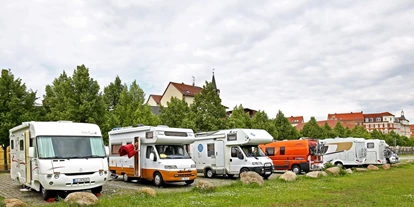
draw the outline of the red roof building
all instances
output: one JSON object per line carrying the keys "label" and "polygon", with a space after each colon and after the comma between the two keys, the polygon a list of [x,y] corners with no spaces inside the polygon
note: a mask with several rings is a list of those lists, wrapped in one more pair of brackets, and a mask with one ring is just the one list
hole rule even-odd
{"label": "red roof building", "polygon": [[[332,129],[336,126],[337,122],[340,122],[344,128],[348,127],[350,129],[354,128],[357,125],[353,123],[344,122],[336,120],[324,120],[322,121],[317,121],[317,124],[322,127],[323,125],[324,127],[325,123],[329,123],[328,124]],[[306,123],[300,123],[296,125],[296,129],[299,131],[303,128]]]}
{"label": "red roof building", "polygon": [[290,122],[292,126],[296,126],[301,123],[304,123],[304,119],[303,116],[290,116],[292,117],[287,117],[288,121]]}

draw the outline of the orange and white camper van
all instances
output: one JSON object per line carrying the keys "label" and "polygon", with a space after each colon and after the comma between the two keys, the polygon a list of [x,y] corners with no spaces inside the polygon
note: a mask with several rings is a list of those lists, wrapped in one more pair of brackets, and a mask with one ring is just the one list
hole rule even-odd
{"label": "orange and white camper van", "polygon": [[323,167],[322,162],[322,152],[321,147],[317,140],[307,139],[303,138],[299,140],[294,140],[276,141],[266,144],[258,145],[273,162],[274,168],[276,170],[291,170],[297,174],[301,173],[302,171],[307,172],[314,170],[319,170]]}
{"label": "orange and white camper van", "polygon": [[196,166],[194,162],[188,154],[186,145],[192,144],[195,140],[194,132],[190,129],[174,128],[170,128],[166,126],[139,126],[137,127],[130,127],[115,129],[109,132],[109,145],[111,152],[109,159],[109,169],[113,174],[122,175],[124,181],[129,181],[133,179],[143,179],[153,181],[156,186],[160,186],[165,182],[184,182],[187,184],[192,184],[197,176]]}

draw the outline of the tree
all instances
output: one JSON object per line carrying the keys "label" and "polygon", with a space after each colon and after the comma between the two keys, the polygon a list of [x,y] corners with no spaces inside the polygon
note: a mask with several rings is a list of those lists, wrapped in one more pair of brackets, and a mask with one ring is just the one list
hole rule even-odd
{"label": "tree", "polygon": [[372,137],[371,136],[369,132],[362,126],[355,126],[351,131],[351,135],[352,137],[356,137],[368,139]]}
{"label": "tree", "polygon": [[50,120],[68,120],[76,122],[89,123],[94,123],[100,125],[104,122],[105,112],[105,105],[101,94],[99,85],[96,80],[89,77],[89,69],[82,64],[75,69],[72,77],[68,77],[64,71],[59,77],[54,80],[52,85],[46,85],[46,93],[44,97],[44,106],[47,112],[47,118]]}
{"label": "tree", "polygon": [[107,109],[111,110],[115,108],[115,106],[119,103],[120,99],[120,96],[125,86],[122,83],[119,77],[120,76],[117,76],[114,81],[104,88],[104,100],[107,107]]}
{"label": "tree", "polygon": [[337,135],[334,131],[329,125],[326,121],[323,127],[322,126],[323,132],[323,137],[321,138],[332,138],[337,137]]}
{"label": "tree", "polygon": [[239,106],[235,106],[232,112],[230,117],[226,119],[226,128],[230,129],[237,128],[251,128],[251,119],[249,115],[244,111],[244,107],[240,104]]}
{"label": "tree", "polygon": [[382,139],[384,140],[385,138],[382,132],[381,132],[376,129],[374,129],[371,133],[371,138],[376,139]]}
{"label": "tree", "polygon": [[200,93],[195,95],[193,104],[190,107],[191,115],[191,119],[194,120],[195,126],[194,131],[198,132],[199,131],[210,131],[222,129],[225,127],[224,122],[226,115],[226,111],[225,107],[221,104],[221,100],[218,94],[213,86],[211,82],[206,82],[206,83]]}
{"label": "tree", "polygon": [[346,134],[346,130],[340,122],[338,121],[334,128],[334,131],[337,136],[342,138],[347,137]]}
{"label": "tree", "polygon": [[275,125],[276,129],[278,133],[278,138],[276,139],[282,140],[286,139],[290,140],[299,138],[299,133],[296,129],[296,128],[291,125],[289,121],[279,109],[278,113],[273,121]]}
{"label": "tree", "polygon": [[277,139],[278,137],[278,132],[275,125],[274,124],[268,117],[268,115],[263,111],[259,110],[252,119],[251,122],[253,130],[254,129],[263,129],[267,131],[274,139]]}
{"label": "tree", "polygon": [[318,124],[315,118],[313,117],[311,117],[310,121],[306,123],[301,131],[301,134],[305,137],[315,138],[319,138],[323,137],[323,130]]}
{"label": "tree", "polygon": [[164,125],[171,126],[169,127],[184,128],[183,125],[187,125],[189,124],[184,121],[189,121],[190,112],[190,108],[187,102],[183,99],[181,100],[175,97],[172,97],[168,103],[167,101],[167,107],[161,106],[160,107],[160,113],[159,117],[161,121]]}
{"label": "tree", "polygon": [[3,147],[5,160],[4,159],[5,168],[7,168],[7,159],[6,150],[10,143],[9,138],[9,130],[14,127],[19,125],[25,121],[33,121],[37,119],[38,115],[37,111],[34,106],[36,99],[36,92],[33,92],[31,89],[27,90],[25,85],[20,78],[15,79],[9,68],[9,70],[3,69],[1,73],[0,84],[0,145]]}

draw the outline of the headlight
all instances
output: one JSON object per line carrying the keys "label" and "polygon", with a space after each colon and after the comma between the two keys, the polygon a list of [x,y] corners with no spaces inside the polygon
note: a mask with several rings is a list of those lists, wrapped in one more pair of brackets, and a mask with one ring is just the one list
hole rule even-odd
{"label": "headlight", "polygon": [[165,167],[164,165],[165,169],[177,169],[177,166],[175,165],[165,165]]}
{"label": "headlight", "polygon": [[260,162],[252,162],[252,165],[262,165],[262,163]]}
{"label": "headlight", "polygon": [[51,179],[52,178],[52,174],[47,174],[47,179]]}
{"label": "headlight", "polygon": [[59,178],[60,174],[60,172],[55,172],[54,174],[54,178],[57,179]]}
{"label": "headlight", "polygon": [[192,164],[191,167],[192,168],[196,168],[196,164]]}

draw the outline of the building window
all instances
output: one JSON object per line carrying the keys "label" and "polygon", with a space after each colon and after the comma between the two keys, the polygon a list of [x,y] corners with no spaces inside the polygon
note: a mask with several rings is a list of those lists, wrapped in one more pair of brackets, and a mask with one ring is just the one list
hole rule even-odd
{"label": "building window", "polygon": [[367,118],[365,118],[365,122],[369,122],[369,119]]}
{"label": "building window", "polygon": [[215,151],[214,147],[214,143],[209,143],[211,144],[207,144],[207,151],[208,157],[209,157],[213,156]]}
{"label": "building window", "polygon": [[265,152],[267,156],[274,156],[274,154],[275,148],[273,147],[269,147],[265,149]]}
{"label": "building window", "polygon": [[378,124],[375,124],[375,128],[378,128]]}
{"label": "building window", "polygon": [[373,122],[373,118],[369,118],[369,122]]}
{"label": "building window", "polygon": [[376,119],[377,122],[380,122],[381,120],[380,116],[379,118],[378,116]]}
{"label": "building window", "polygon": [[285,147],[280,147],[280,155],[284,155],[285,153]]}
{"label": "building window", "polygon": [[387,118],[385,116],[384,121],[387,121]]}

